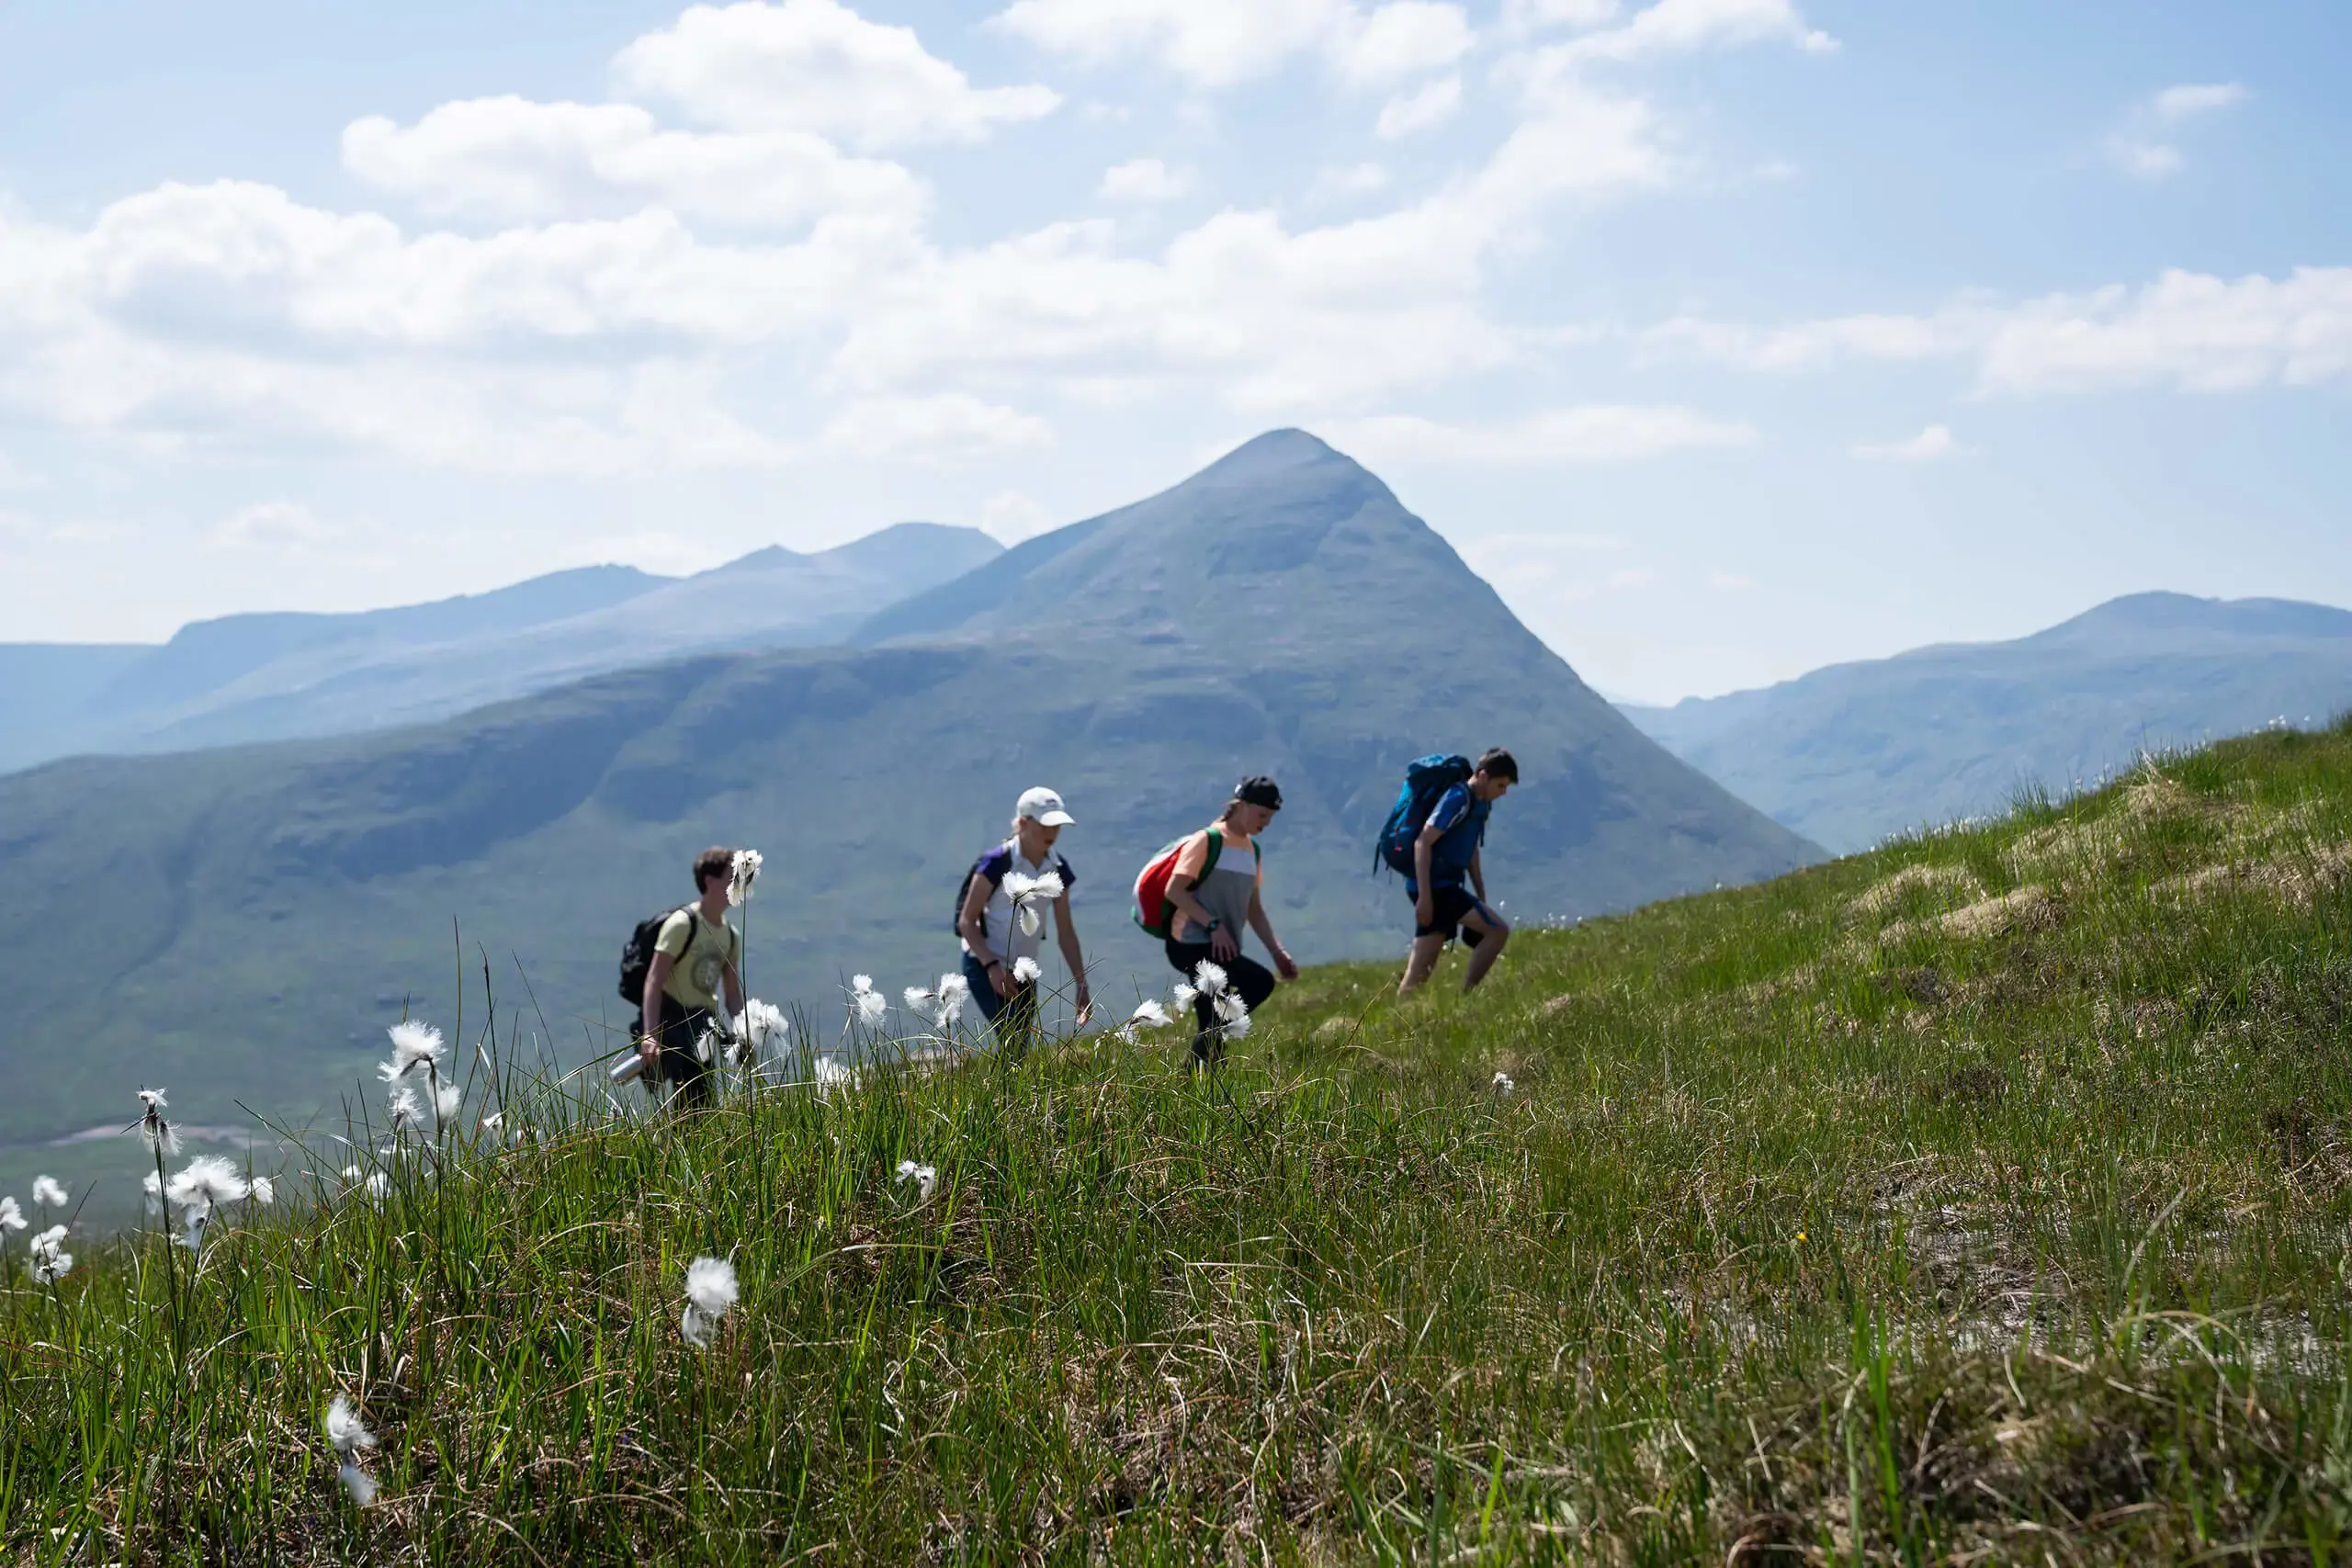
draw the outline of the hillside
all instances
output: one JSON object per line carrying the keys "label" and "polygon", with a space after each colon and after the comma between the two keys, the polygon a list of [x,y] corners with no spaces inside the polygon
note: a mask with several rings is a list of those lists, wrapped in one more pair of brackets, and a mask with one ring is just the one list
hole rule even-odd
{"label": "hillside", "polygon": [[1648,735],[1781,823],[1836,852],[1854,852],[1912,828],[2004,811],[2021,788],[2067,794],[2130,766],[2144,750],[2189,745],[2254,730],[2278,719],[2310,725],[2352,706],[2352,612],[2280,600],[2219,601],[2154,592],[2115,600],[2050,629],[2012,642],[1923,648],[1891,659],[1833,666],[1771,688],[1625,712]]}
{"label": "hillside", "polygon": [[77,752],[148,752],[266,739],[342,734],[437,718],[610,670],[703,651],[816,645],[836,641],[880,607],[966,572],[1002,548],[978,530],[905,523],[828,551],[805,555],[772,547],[694,577],[669,580],[616,565],[548,574],[491,592],[358,614],[246,614],[189,625],[159,649],[0,644],[0,672],[36,683],[37,695],[0,700],[0,771]]}
{"label": "hillside", "polygon": [[[390,1159],[330,1144],[289,1165],[278,1211],[225,1203],[197,1270],[77,1238],[78,1269],[50,1292],[12,1275],[0,1353],[10,1551],[94,1537],[125,1558],[166,1539],[227,1560],[657,1562],[829,1555],[852,1561],[2212,1562],[2340,1561],[2352,1505],[2343,1194],[2352,1177],[2352,728],[2226,743],[2066,805],[1517,942],[1487,990],[1393,1001],[1387,965],[1325,967],[1276,996],[1214,1084],[1185,1073],[1177,1031],[1069,1043],[1028,1056],[731,1094],[713,1117],[651,1127],[536,1089],[511,1066],[476,1075],[460,1130],[496,1105],[498,1138],[455,1131]],[[320,1415],[343,1395],[380,1441],[353,1457],[381,1495],[365,1513],[345,1499]],[[687,1259],[726,1258],[741,1285],[704,1348],[681,1333]],[[461,1045],[505,1038],[472,993]],[[141,1151],[119,1140],[114,1182],[135,1182]]]}
{"label": "hillside", "polygon": [[[1127,921],[1131,877],[1161,842],[1204,821],[1244,772],[1275,773],[1290,801],[1267,842],[1269,910],[1303,961],[1397,950],[1409,915],[1398,886],[1370,874],[1371,843],[1407,761],[1434,747],[1513,746],[1526,780],[1496,814],[1487,851],[1496,896],[1522,919],[1594,913],[1784,870],[1815,852],[1654,746],[1589,691],[1378,479],[1307,435],[1265,437],[1161,497],[1026,544],[925,600],[922,623],[874,622],[886,645],[692,660],[601,677],[434,726],[355,738],[133,760],[80,759],[0,779],[0,877],[19,895],[0,904],[0,978],[32,1024],[0,1043],[7,1066],[65,1053],[74,1072],[21,1075],[0,1111],[0,1142],[21,1144],[100,1125],[116,1112],[110,1084],[146,1077],[174,1082],[198,1122],[234,1122],[243,1103],[304,1116],[365,1075],[382,1028],[413,998],[444,991],[461,946],[469,973],[486,952],[510,1001],[526,978],[567,1058],[605,1049],[618,946],[639,916],[687,895],[684,866],[705,843],[750,843],[768,855],[770,890],[749,922],[749,979],[756,995],[820,1004],[854,972],[934,975],[955,957],[947,908],[969,860],[1001,833],[1020,789],[1051,781],[1080,819],[1064,841],[1099,989],[1114,1002],[1161,983],[1163,958]],[[96,897],[106,915],[103,941],[59,942]],[[960,593],[975,607],[951,616],[934,606]]]}

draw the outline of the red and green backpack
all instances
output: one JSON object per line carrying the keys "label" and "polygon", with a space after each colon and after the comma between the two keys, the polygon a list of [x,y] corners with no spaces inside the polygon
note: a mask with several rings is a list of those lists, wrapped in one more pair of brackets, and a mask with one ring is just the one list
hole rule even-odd
{"label": "red and green backpack", "polygon": [[[1179,856],[1192,836],[1188,833],[1162,847],[1143,868],[1135,884],[1133,919],[1147,934],[1162,939],[1170,937],[1178,910],[1167,895]],[[1204,879],[1216,868],[1221,854],[1224,834],[1219,827],[1207,828],[1206,853],[1200,877]],[[1253,840],[1251,849],[1261,862],[1262,852]]]}

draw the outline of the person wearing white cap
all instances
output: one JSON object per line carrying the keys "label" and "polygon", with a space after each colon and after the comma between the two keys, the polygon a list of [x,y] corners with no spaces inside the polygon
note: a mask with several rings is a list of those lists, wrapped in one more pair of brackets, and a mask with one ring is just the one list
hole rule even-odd
{"label": "person wearing white cap", "polygon": [[1076,874],[1055,848],[1058,835],[1074,821],[1057,791],[1041,786],[1025,790],[1017,802],[1012,836],[979,856],[958,895],[956,928],[963,945],[962,966],[973,997],[1001,1043],[1018,1051],[1034,1036],[1037,1025],[1036,960],[1042,946],[1044,905],[1052,905],[1058,947],[1073,978],[1076,1023],[1082,1028],[1091,1016],[1091,1003],[1080,943],[1073,922],[1069,892]]}

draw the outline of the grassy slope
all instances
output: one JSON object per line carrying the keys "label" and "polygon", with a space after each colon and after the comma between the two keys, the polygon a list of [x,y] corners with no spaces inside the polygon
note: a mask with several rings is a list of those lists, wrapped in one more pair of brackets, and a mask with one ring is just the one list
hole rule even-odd
{"label": "grassy slope", "polygon": [[[120,1535],[299,1562],[1078,1559],[1796,1562],[1768,1548],[1886,1561],[2182,1561],[2260,1545],[2263,1561],[2332,1560],[2352,1512],[2352,1417],[2342,1353],[2352,977],[2352,729],[2232,742],[2079,803],[1576,930],[1524,936],[1485,993],[1392,1004],[1382,966],[1318,970],[1272,1005],[1212,1092],[1173,1068],[1171,1042],[1076,1043],[1005,1065],[882,1077],[827,1103],[786,1090],[659,1134],[606,1123],[399,1186],[383,1209],[348,1199],[215,1241],[191,1290],[185,1371],[175,1371],[159,1253],[101,1249],[52,1296],[18,1283],[7,1303],[4,1528],[25,1554],[96,1531],[85,1561],[122,1556]],[[385,1501],[365,1515],[342,1503],[318,1415],[336,1389],[364,1399]],[[713,1351],[688,1350],[676,1326],[684,1260],[732,1251],[746,1292]],[[928,1205],[890,1177],[909,1156],[940,1168]]]}

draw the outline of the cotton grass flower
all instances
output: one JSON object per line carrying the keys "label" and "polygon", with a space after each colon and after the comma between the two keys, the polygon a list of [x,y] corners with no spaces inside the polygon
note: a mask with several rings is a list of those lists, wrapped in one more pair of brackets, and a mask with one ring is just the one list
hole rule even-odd
{"label": "cotton grass flower", "polygon": [[1214,998],[1226,993],[1229,984],[1229,976],[1222,966],[1209,960],[1203,960],[1195,966],[1194,978],[1198,992]]}
{"label": "cotton grass flower", "polygon": [[435,1110],[437,1122],[446,1124],[455,1121],[459,1116],[463,1096],[462,1087],[453,1084],[441,1085],[435,1094]]}
{"label": "cotton grass flower", "polygon": [[872,978],[867,975],[860,974],[853,976],[851,1001],[854,1021],[863,1023],[870,1027],[878,1026],[887,1015],[888,1000],[874,989]]}
{"label": "cotton grass flower", "polygon": [[216,1205],[241,1201],[250,1193],[252,1188],[236,1168],[224,1158],[208,1156],[197,1157],[164,1184],[164,1196],[179,1212],[187,1230],[178,1242],[193,1252],[201,1253],[205,1231]]}
{"label": "cotton grass flower", "polygon": [[710,1257],[698,1257],[688,1265],[685,1285],[687,1303],[682,1317],[682,1333],[687,1341],[698,1348],[708,1348],[722,1318],[739,1299],[741,1286],[732,1262]]}
{"label": "cotton grass flower", "polygon": [[159,1215],[163,1213],[162,1184],[160,1177],[155,1173],[151,1171],[142,1178],[145,1211],[151,1215]]}
{"label": "cotton grass flower", "polygon": [[1002,885],[1023,932],[1031,936],[1038,935],[1043,929],[1042,908],[1061,898],[1066,889],[1057,871],[1048,871],[1033,875],[1017,872],[1007,873]]}
{"label": "cotton grass flower", "polygon": [[393,1050],[397,1078],[421,1068],[436,1077],[440,1066],[447,1057],[447,1048],[438,1029],[413,1021],[403,1021],[388,1030]]}
{"label": "cotton grass flower", "polygon": [[1490,1088],[1499,1096],[1508,1096],[1515,1090],[1515,1081],[1500,1070],[1494,1074]]}
{"label": "cotton grass flower", "polygon": [[851,1091],[858,1088],[859,1075],[834,1057],[828,1055],[819,1057],[814,1066],[814,1081],[820,1098],[829,1100],[835,1090]]}
{"label": "cotton grass flower", "polygon": [[1194,1005],[1200,993],[1191,984],[1180,981],[1171,989],[1171,1002],[1174,1008],[1180,1011],[1190,1010]]}
{"label": "cotton grass flower", "polygon": [[0,1196],[0,1231],[17,1234],[29,1227],[17,1199],[13,1195]]}
{"label": "cotton grass flower", "polygon": [[377,1483],[356,1465],[358,1452],[376,1447],[377,1441],[347,1398],[338,1393],[332,1401],[325,1418],[325,1431],[339,1458],[339,1478],[355,1505],[364,1509],[371,1506],[377,1495]]}
{"label": "cotton grass flower", "polygon": [[729,1065],[752,1068],[786,1045],[790,1034],[790,1022],[779,1008],[754,998],[747,1001],[744,1013],[733,1021],[734,1039],[729,1047]]}
{"label": "cotton grass flower", "polygon": [[266,1176],[257,1176],[252,1179],[250,1186],[251,1196],[254,1201],[265,1207],[274,1205],[275,1190],[273,1179]]}
{"label": "cotton grass flower", "polygon": [[36,1177],[32,1189],[32,1200],[36,1206],[44,1209],[65,1207],[70,1201],[70,1196],[64,1188],[51,1177],[44,1174]]}
{"label": "cotton grass flower", "polygon": [[910,1159],[902,1159],[897,1166],[897,1179],[902,1182],[913,1181],[918,1190],[918,1202],[926,1204],[931,1199],[936,1188],[937,1174],[934,1167],[918,1163]]}
{"label": "cotton grass flower", "polygon": [[74,1256],[62,1248],[68,1232],[65,1225],[58,1224],[35,1235],[28,1245],[28,1272],[37,1284],[52,1285],[74,1267]]}
{"label": "cotton grass flower", "polygon": [[405,1087],[394,1089],[389,1100],[389,1110],[392,1130],[396,1135],[414,1130],[422,1124],[423,1107],[414,1091]]}
{"label": "cotton grass flower", "polygon": [[1018,984],[1034,984],[1040,978],[1042,972],[1041,966],[1034,957],[1023,955],[1015,959],[1012,967],[1012,977]]}
{"label": "cotton grass flower", "polygon": [[152,1153],[165,1157],[175,1157],[179,1151],[179,1140],[162,1112],[167,1107],[166,1091],[161,1089],[141,1089],[137,1093],[143,1106],[140,1130]]}
{"label": "cotton grass flower", "polygon": [[763,856],[756,850],[740,849],[734,852],[731,863],[729,902],[730,906],[739,907],[748,904],[752,895],[754,882],[763,865]]}

